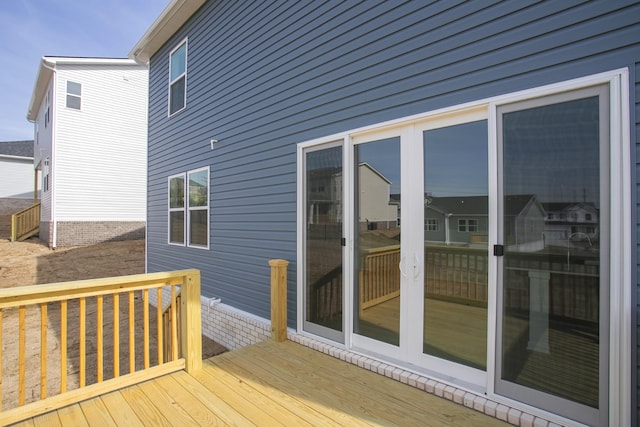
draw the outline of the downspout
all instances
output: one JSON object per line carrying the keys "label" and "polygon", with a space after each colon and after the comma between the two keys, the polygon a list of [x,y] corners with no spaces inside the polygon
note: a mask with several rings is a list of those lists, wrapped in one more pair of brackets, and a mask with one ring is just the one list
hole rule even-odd
{"label": "downspout", "polygon": [[[52,233],[51,248],[57,248],[57,227],[55,203],[54,166],[56,162],[54,161],[55,157],[55,146],[56,124],[56,119],[50,121],[51,125],[51,156],[49,164],[49,184],[50,198],[51,220]],[[57,74],[56,73],[56,68],[48,65],[44,57],[43,56],[41,64],[43,67],[52,71],[51,85],[52,91],[52,95],[50,98],[50,116],[57,118],[57,115],[55,111],[56,85]]]}

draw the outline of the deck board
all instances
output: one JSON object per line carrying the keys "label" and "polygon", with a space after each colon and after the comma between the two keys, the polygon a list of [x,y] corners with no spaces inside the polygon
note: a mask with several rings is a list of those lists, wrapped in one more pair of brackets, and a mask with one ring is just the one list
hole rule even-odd
{"label": "deck board", "polygon": [[365,370],[292,342],[278,343],[268,341],[224,354],[205,361],[202,370],[193,376],[181,371],[117,391],[16,424],[22,426],[45,426],[68,425],[110,426],[115,425],[130,426],[266,425],[361,426],[381,425],[462,426],[483,426],[506,425],[501,421],[369,371]]}
{"label": "deck board", "polygon": [[89,425],[99,427],[116,427],[117,425],[103,401],[100,399],[91,399],[80,403],[80,407]]}
{"label": "deck board", "polygon": [[116,425],[123,426],[140,427],[144,425],[137,416],[124,397],[118,390],[101,396],[99,399],[108,410]]}

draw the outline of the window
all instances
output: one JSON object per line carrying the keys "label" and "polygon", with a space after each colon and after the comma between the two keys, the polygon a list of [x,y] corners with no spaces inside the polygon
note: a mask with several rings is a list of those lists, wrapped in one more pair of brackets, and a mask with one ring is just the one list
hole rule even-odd
{"label": "window", "polygon": [[42,189],[45,193],[49,191],[49,183],[50,179],[49,174],[49,160],[48,158],[44,161],[43,182],[43,187]]}
{"label": "window", "polygon": [[[67,81],[66,98],[66,107],[78,110],[82,109],[81,108],[81,84],[76,82],[71,81]],[[48,117],[48,110],[47,115]]]}
{"label": "window", "polygon": [[170,57],[169,101],[169,116],[180,111],[186,107],[186,89],[187,67],[187,41],[185,40],[176,48],[171,52]]}
{"label": "window", "polygon": [[184,214],[185,204],[184,192],[185,184],[185,174],[181,174],[169,178],[169,234],[168,238],[170,244],[177,244],[184,245],[185,241],[185,212]]}
{"label": "window", "polygon": [[458,231],[461,232],[476,232],[478,229],[477,220],[475,219],[459,219],[458,222]]}
{"label": "window", "polygon": [[49,93],[48,91],[45,97],[45,103],[46,107],[44,115],[44,124],[45,128],[47,128],[50,121],[50,98]]}
{"label": "window", "polygon": [[209,167],[174,175],[169,177],[169,202],[168,207],[169,211],[168,226],[168,244],[185,245],[192,247],[208,248],[209,244]]}
{"label": "window", "polygon": [[436,219],[427,219],[426,221],[426,225],[425,230],[428,231],[438,231],[438,220]]}

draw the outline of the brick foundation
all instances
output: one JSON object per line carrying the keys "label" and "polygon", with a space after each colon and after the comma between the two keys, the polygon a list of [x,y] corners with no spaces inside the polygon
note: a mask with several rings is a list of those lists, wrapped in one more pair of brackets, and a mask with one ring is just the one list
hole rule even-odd
{"label": "brick foundation", "polygon": [[[145,238],[145,221],[76,221],[74,222],[58,222],[56,226],[57,238],[56,246],[60,247],[90,245],[108,241],[138,240]],[[53,234],[49,223],[41,223],[40,238],[51,246],[53,243]]]}

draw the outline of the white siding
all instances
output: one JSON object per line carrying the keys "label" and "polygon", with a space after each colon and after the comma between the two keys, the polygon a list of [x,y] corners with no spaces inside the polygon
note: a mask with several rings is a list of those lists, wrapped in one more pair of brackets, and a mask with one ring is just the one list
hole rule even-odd
{"label": "white siding", "polygon": [[0,198],[33,198],[34,178],[34,166],[32,159],[22,159],[8,158],[0,156]]}
{"label": "white siding", "polygon": [[47,107],[47,96],[43,97],[42,101],[37,114],[36,125],[34,132],[34,165],[40,168],[39,179],[39,185],[42,190],[40,194],[41,206],[41,222],[50,222],[52,219],[52,209],[51,205],[52,201],[52,173],[50,177],[49,191],[44,191],[43,184],[44,173],[43,172],[45,159],[52,159],[53,121],[56,115],[53,99],[55,98],[53,79],[48,84],[47,91],[51,98],[49,106],[49,121],[45,126],[45,115]]}
{"label": "white siding", "polygon": [[363,164],[359,165],[360,177],[359,221],[360,222],[370,221],[371,222],[389,221],[394,222],[397,220],[397,205],[389,205],[390,197],[390,183],[380,175],[372,170],[368,165]]}
{"label": "white siding", "polygon": [[[56,72],[55,125],[55,157],[53,162],[56,221],[144,221],[146,217],[146,157],[148,72],[143,66],[95,65],[59,65]],[[66,86],[68,79],[81,84],[81,110],[66,108]]]}

